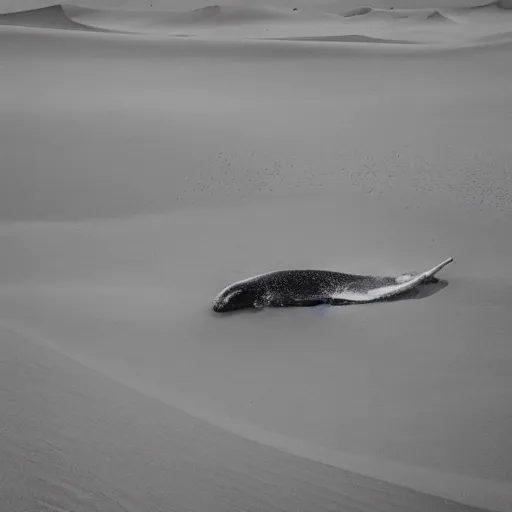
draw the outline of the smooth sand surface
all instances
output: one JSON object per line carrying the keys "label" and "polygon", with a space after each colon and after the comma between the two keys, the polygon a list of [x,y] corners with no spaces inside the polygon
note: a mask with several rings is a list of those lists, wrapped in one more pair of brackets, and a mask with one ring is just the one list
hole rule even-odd
{"label": "smooth sand surface", "polygon": [[219,429],[117,383],[53,351],[44,348],[0,327],[2,340],[0,386],[2,405],[2,430],[0,484],[3,510],[31,510],[52,511],[79,510],[84,512],[101,510],[138,512],[154,510],[263,511],[384,511],[411,512],[433,510],[452,512],[474,512],[478,510],[297,457],[247,440]]}
{"label": "smooth sand surface", "polygon": [[[469,505],[505,512],[512,509],[512,11],[495,6],[470,10],[454,4],[446,15],[455,21],[416,31],[419,20],[335,21],[352,32],[337,32],[341,40],[275,40],[332,37],[332,13],[313,11],[291,22],[282,5],[251,10],[243,5],[221,13],[235,18],[217,25],[174,21],[144,34],[97,33],[85,30],[60,30],[54,20],[73,20],[68,8],[42,11],[54,21],[33,26],[41,11],[23,15],[33,25],[0,26],[0,373],[2,442],[1,491],[5,510],[189,510],[392,511],[470,510]],[[277,268],[322,268],[389,276],[411,270],[424,270],[451,256],[456,260],[439,274],[440,283],[426,287],[414,299],[365,306],[272,309],[219,316],[210,311],[214,295],[231,282]],[[104,16],[102,31],[115,17],[118,30],[151,18],[147,12]],[[419,44],[384,44],[378,40],[403,40]],[[344,33],[366,41],[343,41]],[[273,37],[261,38],[266,27]]]}

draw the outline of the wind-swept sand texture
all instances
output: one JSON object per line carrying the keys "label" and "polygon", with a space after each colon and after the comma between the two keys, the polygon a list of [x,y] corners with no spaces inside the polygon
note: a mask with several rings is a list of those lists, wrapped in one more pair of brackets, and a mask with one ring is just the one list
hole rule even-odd
{"label": "wind-swept sand texture", "polygon": [[[392,511],[511,510],[512,498],[512,344],[512,227],[511,129],[512,11],[500,7],[436,9],[454,23],[419,22],[403,19],[365,23],[314,7],[245,23],[247,12],[283,12],[283,5],[249,10],[243,5],[209,15],[238,13],[232,21],[164,24],[137,34],[99,33],[13,25],[0,27],[0,362],[1,421],[0,492],[6,510],[103,510]],[[382,304],[333,308],[275,309],[221,316],[211,313],[211,300],[226,284],[278,268],[318,268],[385,275],[429,268],[452,255],[456,261],[440,273],[441,282],[424,288],[415,298]],[[152,14],[120,12],[102,21],[115,30],[152,18]],[[366,43],[320,40],[351,35]],[[65,17],[80,23],[75,10],[64,6]],[[393,39],[421,44],[386,44]]]}
{"label": "wind-swept sand texture", "polygon": [[313,462],[247,440],[212,426],[119,384],[57,353],[37,345],[1,327],[2,341],[0,387],[2,406],[2,460],[0,486],[3,510],[71,510],[90,511],[203,510],[224,512],[244,510],[287,511],[310,511],[359,510],[410,512],[433,510],[456,512],[474,512],[478,510]]}

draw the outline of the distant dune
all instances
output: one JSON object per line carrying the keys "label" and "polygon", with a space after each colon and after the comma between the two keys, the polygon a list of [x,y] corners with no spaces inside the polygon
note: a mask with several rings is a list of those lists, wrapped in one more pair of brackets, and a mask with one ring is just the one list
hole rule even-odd
{"label": "distant dune", "polygon": [[349,18],[371,20],[400,20],[423,21],[454,22],[437,10],[435,9],[380,9],[369,7],[360,7],[344,14],[344,18]]}
{"label": "distant dune", "polygon": [[472,7],[472,9],[479,9],[493,7],[501,9],[512,9],[512,0],[497,0],[497,1],[489,3],[490,4],[485,4],[481,6]]}
{"label": "distant dune", "polygon": [[188,23],[248,23],[278,19],[291,18],[291,13],[287,16],[284,12],[267,8],[233,7],[215,5],[211,5],[184,13],[180,13],[173,15],[164,15],[164,20],[173,22]]}
{"label": "distant dune", "polygon": [[157,9],[135,10],[92,8],[68,5],[59,5],[29,11],[0,15],[0,24],[30,27],[127,33],[158,36],[193,36],[211,39],[267,39],[297,41],[326,41],[342,43],[399,44],[413,43],[455,45],[467,43],[475,44],[493,41],[501,33],[512,31],[512,20],[503,9],[509,9],[511,0],[500,1],[477,7],[404,9],[382,8],[364,6],[348,11],[340,11],[339,6],[330,11],[320,7],[302,8],[217,4],[191,9],[163,11]]}
{"label": "distant dune", "polygon": [[163,12],[147,11],[143,12],[112,10],[89,9],[72,6],[65,6],[64,9],[70,18],[83,24],[105,28],[118,27],[129,29],[151,31],[165,31],[166,27],[171,28],[178,26],[205,26],[250,24],[295,19],[294,12],[290,10],[285,11],[266,7],[245,7],[210,5],[202,8],[181,12]]}
{"label": "distant dune", "polygon": [[70,19],[65,12],[61,5],[57,5],[38,9],[13,13],[4,14],[0,14],[0,25],[7,25],[31,27],[48,28],[68,30],[93,31],[99,31],[98,28],[80,24]]}
{"label": "distant dune", "polygon": [[374,11],[375,10],[371,7],[359,7],[357,8],[352,10],[346,13],[344,16],[347,17],[363,16],[370,13]]}
{"label": "distant dune", "polygon": [[248,37],[252,34],[245,32],[247,27],[256,27],[253,29],[260,32],[266,27],[273,27],[276,31],[278,26],[288,26],[300,22],[308,24],[318,23],[318,19],[323,20],[327,15],[320,13],[313,16],[309,15],[305,16],[291,9],[263,7],[229,6],[212,5],[192,10],[167,12],[159,12],[154,10],[140,11],[133,11],[92,9],[66,5],[63,8],[67,16],[74,21],[81,24],[109,30],[123,31],[144,34],[166,34],[175,35],[175,31],[185,29],[187,33],[199,34],[208,32],[211,36],[213,30],[216,36],[229,36],[232,31],[240,30],[239,35]]}
{"label": "distant dune", "polygon": [[69,5],[56,5],[49,7],[0,15],[0,24],[6,25],[73,30],[106,31],[163,32],[167,26],[171,29],[176,26],[189,25],[193,26],[238,25],[293,19],[297,17],[291,9],[287,11],[268,8],[236,7],[213,5],[184,12],[126,11],[118,10],[92,9]]}

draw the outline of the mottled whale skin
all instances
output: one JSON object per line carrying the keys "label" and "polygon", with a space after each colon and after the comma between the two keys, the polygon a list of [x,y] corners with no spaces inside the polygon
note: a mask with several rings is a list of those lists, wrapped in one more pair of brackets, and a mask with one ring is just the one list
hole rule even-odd
{"label": "mottled whale skin", "polygon": [[449,258],[426,272],[401,274],[395,277],[384,277],[341,273],[327,270],[279,270],[263,274],[237,282],[227,287],[218,294],[213,303],[213,310],[219,313],[248,308],[277,307],[304,307],[325,304],[339,305],[376,302],[400,295],[421,284],[436,281],[435,274],[454,260]]}

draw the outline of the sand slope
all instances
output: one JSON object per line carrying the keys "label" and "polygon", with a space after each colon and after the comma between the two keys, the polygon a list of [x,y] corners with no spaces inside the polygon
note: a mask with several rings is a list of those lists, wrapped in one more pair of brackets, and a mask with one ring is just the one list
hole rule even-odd
{"label": "sand slope", "polygon": [[449,512],[469,512],[477,510],[356,475],[267,448],[211,426],[116,383],[52,351],[36,345],[0,326],[2,341],[0,352],[0,395],[3,409],[0,478],[2,505],[5,510],[79,510],[146,511],[158,509],[225,512],[243,510],[288,511],[388,511],[420,512],[434,509]]}

